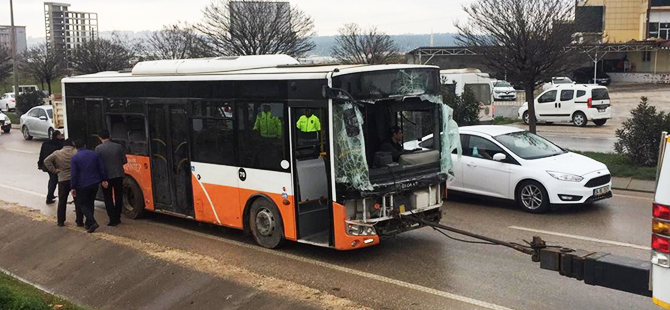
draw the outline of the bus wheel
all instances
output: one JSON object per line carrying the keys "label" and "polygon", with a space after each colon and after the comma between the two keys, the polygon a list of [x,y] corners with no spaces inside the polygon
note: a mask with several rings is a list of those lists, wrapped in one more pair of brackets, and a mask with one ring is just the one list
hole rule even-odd
{"label": "bus wheel", "polygon": [[265,199],[257,199],[251,206],[249,214],[249,226],[254,238],[258,244],[266,248],[277,248],[284,242],[283,233],[283,223],[279,212],[276,206],[272,203]]}
{"label": "bus wheel", "polygon": [[129,177],[125,177],[123,181],[123,214],[128,218],[133,219],[137,219],[143,216],[144,210],[144,203],[143,194],[139,186],[135,180]]}

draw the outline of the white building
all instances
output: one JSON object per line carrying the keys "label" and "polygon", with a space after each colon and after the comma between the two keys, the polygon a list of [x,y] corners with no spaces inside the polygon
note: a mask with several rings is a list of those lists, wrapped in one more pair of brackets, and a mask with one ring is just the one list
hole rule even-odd
{"label": "white building", "polygon": [[98,37],[98,30],[97,13],[81,12],[69,11],[70,4],[64,3],[44,2],[45,14],[45,24],[47,45],[54,48],[67,51],[87,41]]}

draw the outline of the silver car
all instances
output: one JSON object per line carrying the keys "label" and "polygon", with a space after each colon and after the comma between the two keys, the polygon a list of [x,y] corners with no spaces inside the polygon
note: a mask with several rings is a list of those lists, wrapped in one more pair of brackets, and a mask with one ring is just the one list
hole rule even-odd
{"label": "silver car", "polygon": [[20,126],[25,140],[30,140],[34,137],[51,139],[54,130],[53,119],[53,109],[51,105],[43,105],[34,107],[20,117]]}

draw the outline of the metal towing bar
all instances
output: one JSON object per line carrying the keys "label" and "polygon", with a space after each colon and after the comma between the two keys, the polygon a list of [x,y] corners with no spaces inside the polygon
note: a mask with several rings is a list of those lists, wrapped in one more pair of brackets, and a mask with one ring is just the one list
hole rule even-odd
{"label": "metal towing bar", "polygon": [[428,226],[444,234],[443,230],[448,231],[488,242],[488,243],[508,247],[520,252],[530,255],[533,262],[539,262],[541,269],[556,271],[561,275],[578,280],[590,285],[604,287],[644,296],[651,297],[652,293],[649,286],[651,263],[647,260],[641,260],[615,255],[609,253],[570,249],[558,246],[549,246],[538,236],[534,236],[532,240],[525,245],[511,242],[507,242],[469,232],[445,225],[428,222],[416,216],[402,216],[403,220]]}

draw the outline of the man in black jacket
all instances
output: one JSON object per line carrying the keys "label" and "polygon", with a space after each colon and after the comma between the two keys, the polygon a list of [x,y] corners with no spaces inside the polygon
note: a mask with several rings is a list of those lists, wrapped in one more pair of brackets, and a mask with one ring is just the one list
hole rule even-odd
{"label": "man in black jacket", "polygon": [[60,131],[57,130],[53,132],[51,139],[44,142],[41,147],[40,154],[38,161],[38,169],[48,173],[49,175],[48,189],[47,193],[46,202],[48,204],[54,203],[55,197],[55,192],[58,181],[58,175],[47,170],[44,165],[44,159],[55,151],[59,150],[63,147],[64,137]]}

